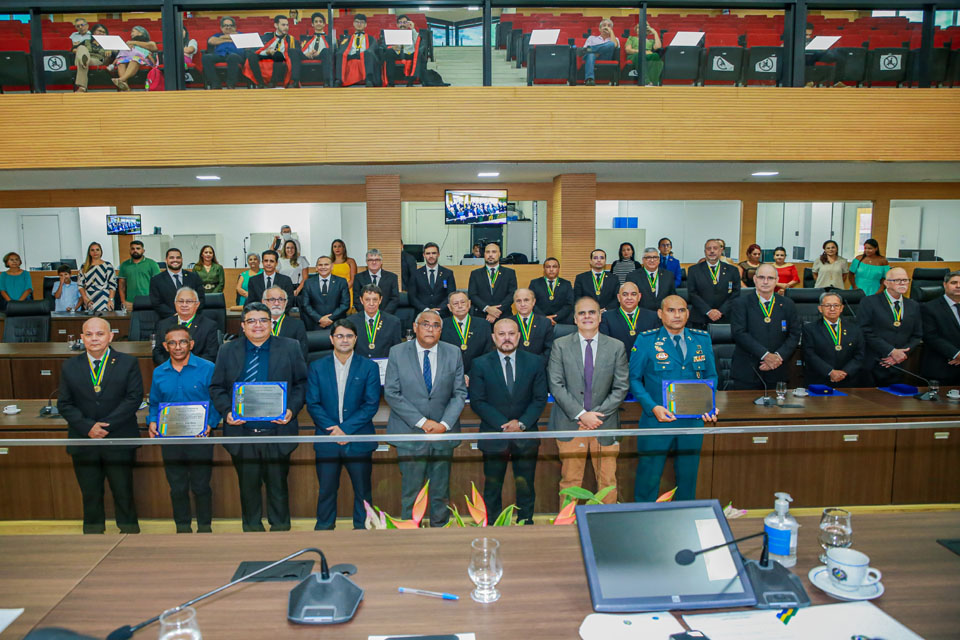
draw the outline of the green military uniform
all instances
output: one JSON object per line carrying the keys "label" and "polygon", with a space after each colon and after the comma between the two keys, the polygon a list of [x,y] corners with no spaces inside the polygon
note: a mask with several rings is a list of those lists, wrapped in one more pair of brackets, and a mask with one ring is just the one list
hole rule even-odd
{"label": "green military uniform", "polygon": [[[718,380],[711,340],[707,332],[685,327],[681,340],[685,347],[685,356],[665,327],[641,332],[633,346],[630,361],[630,382],[631,392],[644,409],[639,424],[639,428],[668,427],[684,428],[704,425],[702,419],[678,419],[674,422],[659,423],[653,413],[653,407],[663,404],[662,382],[670,380],[696,379],[711,380],[716,387]],[[677,481],[676,500],[691,500],[695,498],[700,451],[703,437],[698,435],[639,437],[637,442],[638,460],[634,493],[636,502],[653,502],[658,497],[660,480],[667,454],[675,450],[675,473]]]}

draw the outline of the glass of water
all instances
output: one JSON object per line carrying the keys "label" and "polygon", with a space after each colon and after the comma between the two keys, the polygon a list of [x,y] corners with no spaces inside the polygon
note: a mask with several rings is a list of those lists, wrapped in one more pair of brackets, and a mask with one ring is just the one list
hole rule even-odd
{"label": "glass of water", "polygon": [[777,382],[775,392],[776,390],[776,397],[778,402],[782,402],[785,400],[787,391],[787,384],[784,380],[780,382]]}
{"label": "glass of water", "polygon": [[414,333],[412,329],[411,327],[411,329],[407,329],[405,333],[405,340],[408,341],[412,340],[414,337]]}
{"label": "glass of water", "polygon": [[928,389],[931,394],[938,395],[939,391],[940,385],[939,381],[931,379],[932,380],[928,380]]}
{"label": "glass of water", "polygon": [[852,544],[852,536],[851,515],[849,511],[834,507],[828,507],[823,510],[819,526],[819,535],[818,540],[822,550],[819,558],[820,562],[826,563],[826,554],[829,548],[849,548]]}
{"label": "glass of water", "polygon": [[76,346],[75,337],[73,334],[69,334],[67,337],[67,343],[69,348],[72,349]]}
{"label": "glass of water", "polygon": [[498,540],[487,537],[474,539],[471,545],[471,558],[467,573],[477,588],[471,592],[472,599],[481,603],[492,603],[499,599],[501,594],[495,588],[502,576],[503,570],[498,551],[500,544]]}
{"label": "glass of water", "polygon": [[162,613],[159,618],[160,630],[159,640],[203,640],[196,618],[196,610],[190,606],[170,609]]}

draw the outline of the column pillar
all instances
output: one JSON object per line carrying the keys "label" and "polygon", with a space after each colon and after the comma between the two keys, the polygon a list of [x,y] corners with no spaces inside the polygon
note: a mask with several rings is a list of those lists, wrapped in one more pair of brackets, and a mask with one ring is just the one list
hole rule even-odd
{"label": "column pillar", "polygon": [[400,256],[402,248],[401,227],[401,203],[399,175],[365,176],[366,194],[367,247],[380,249],[383,259],[383,268],[396,274],[401,278],[401,263]]}
{"label": "column pillar", "polygon": [[560,261],[561,267],[560,276],[572,281],[578,273],[584,271],[589,260],[590,252],[595,248],[596,238],[596,198],[597,194],[595,174],[564,174],[555,177],[553,181],[553,191],[548,220],[548,240],[547,253]]}

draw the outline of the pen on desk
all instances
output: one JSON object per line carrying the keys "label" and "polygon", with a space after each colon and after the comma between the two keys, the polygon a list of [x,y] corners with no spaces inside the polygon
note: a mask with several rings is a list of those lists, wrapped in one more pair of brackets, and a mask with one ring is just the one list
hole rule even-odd
{"label": "pen on desk", "polygon": [[446,600],[459,600],[459,596],[455,594],[429,591],[419,589],[404,587],[400,586],[397,590],[401,593],[405,593],[430,597],[440,598]]}

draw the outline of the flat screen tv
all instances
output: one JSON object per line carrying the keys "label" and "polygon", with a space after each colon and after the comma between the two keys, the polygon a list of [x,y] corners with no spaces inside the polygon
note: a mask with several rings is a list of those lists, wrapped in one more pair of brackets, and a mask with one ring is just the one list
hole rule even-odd
{"label": "flat screen tv", "polygon": [[505,224],[507,220],[507,190],[445,190],[445,224]]}
{"label": "flat screen tv", "polygon": [[118,215],[111,214],[107,216],[107,229],[108,235],[142,235],[141,220],[140,214]]}

